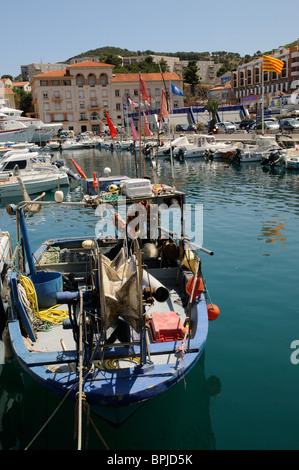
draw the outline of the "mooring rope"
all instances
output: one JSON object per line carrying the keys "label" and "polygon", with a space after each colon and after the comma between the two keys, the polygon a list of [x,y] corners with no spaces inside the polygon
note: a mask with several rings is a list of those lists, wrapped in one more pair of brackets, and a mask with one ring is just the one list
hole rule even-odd
{"label": "mooring rope", "polygon": [[45,322],[57,324],[61,324],[63,320],[69,318],[67,311],[62,309],[57,308],[58,304],[47,309],[39,309],[38,305],[38,301],[36,291],[34,285],[31,280],[25,276],[20,276],[20,284],[24,290],[20,289],[22,299],[24,302],[24,291],[25,291],[28,301],[27,303],[25,300],[24,305],[27,312],[28,304],[29,301],[29,307],[36,317]]}

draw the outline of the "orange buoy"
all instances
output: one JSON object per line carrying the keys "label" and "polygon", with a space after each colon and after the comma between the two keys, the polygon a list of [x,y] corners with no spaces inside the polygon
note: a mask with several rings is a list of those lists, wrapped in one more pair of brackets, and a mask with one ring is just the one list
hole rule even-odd
{"label": "orange buoy", "polygon": [[220,310],[218,306],[214,304],[209,304],[207,307],[208,315],[208,319],[209,321],[213,321],[213,320],[217,319],[220,313]]}
{"label": "orange buoy", "polygon": [[198,276],[196,279],[193,275],[188,281],[185,289],[188,295],[191,296],[192,294],[193,286],[195,281],[195,283],[194,290],[192,300],[193,300],[197,297],[203,292],[204,288],[204,286],[202,278]]}
{"label": "orange buoy", "polygon": [[93,188],[96,190],[98,186],[97,178],[96,173],[97,172],[93,172]]}

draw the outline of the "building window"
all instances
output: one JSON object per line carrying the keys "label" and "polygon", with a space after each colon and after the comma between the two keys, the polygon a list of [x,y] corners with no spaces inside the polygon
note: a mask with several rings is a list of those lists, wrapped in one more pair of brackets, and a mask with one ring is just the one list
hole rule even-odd
{"label": "building window", "polygon": [[79,91],[79,98],[84,98],[84,92],[83,91]]}
{"label": "building window", "polygon": [[73,121],[73,114],[72,113],[68,113],[67,116],[67,120],[69,121]]}
{"label": "building window", "polygon": [[173,107],[176,108],[178,108],[178,102],[176,101],[173,102]]}
{"label": "building window", "polygon": [[116,110],[119,111],[121,110],[121,104],[120,103],[116,103]]}
{"label": "building window", "polygon": [[102,96],[105,97],[109,96],[108,95],[107,90],[103,90],[102,92]]}
{"label": "building window", "polygon": [[49,110],[49,103],[44,103],[44,108],[45,112],[47,110]]}
{"label": "building window", "polygon": [[51,115],[50,114],[46,114],[45,117],[45,121],[46,123],[50,123],[51,121]]}
{"label": "building window", "polygon": [[64,120],[64,115],[62,114],[54,114],[54,121],[59,122]]}
{"label": "building window", "polygon": [[84,78],[82,74],[78,74],[76,77],[76,85],[80,87],[83,87],[84,83]]}
{"label": "building window", "polygon": [[105,74],[101,74],[100,77],[100,83],[102,86],[106,86],[108,83],[108,76]]}
{"label": "building window", "polygon": [[160,96],[160,89],[156,88],[155,91],[155,96]]}
{"label": "building window", "polygon": [[40,82],[40,86],[48,86],[48,80],[41,80]]}
{"label": "building window", "polygon": [[66,91],[65,95],[66,99],[70,99],[71,97],[71,92],[70,91]]}
{"label": "building window", "polygon": [[60,98],[60,92],[56,91],[55,90],[54,95],[56,98]]}
{"label": "building window", "polygon": [[85,104],[82,102],[80,102],[80,108],[83,109],[85,108]]}
{"label": "building window", "polygon": [[43,99],[48,99],[48,93],[47,92],[43,92]]}
{"label": "building window", "polygon": [[60,110],[61,108],[61,104],[58,102],[59,103],[55,103],[55,108],[56,110]]}
{"label": "building window", "polygon": [[59,86],[60,84],[59,80],[52,80],[52,86]]}
{"label": "building window", "polygon": [[99,119],[99,114],[96,112],[92,112],[90,117],[91,121],[98,121]]}
{"label": "building window", "polygon": [[104,107],[108,107],[108,101],[104,101],[103,104]]}
{"label": "building window", "polygon": [[64,86],[70,86],[71,84],[71,80],[64,80],[63,83]]}
{"label": "building window", "polygon": [[134,89],[134,96],[138,96],[138,89]]}
{"label": "building window", "polygon": [[84,113],[80,113],[80,120],[86,120],[86,114]]}
{"label": "building window", "polygon": [[89,74],[88,79],[88,83],[89,85],[94,87],[96,84],[96,78],[94,74]]}
{"label": "building window", "polygon": [[90,94],[91,98],[92,98],[96,97],[96,93],[93,89]]}
{"label": "building window", "polygon": [[72,102],[67,102],[66,105],[67,110],[68,109],[72,109]]}
{"label": "building window", "polygon": [[115,96],[118,97],[120,96],[120,91],[119,90],[115,90]]}

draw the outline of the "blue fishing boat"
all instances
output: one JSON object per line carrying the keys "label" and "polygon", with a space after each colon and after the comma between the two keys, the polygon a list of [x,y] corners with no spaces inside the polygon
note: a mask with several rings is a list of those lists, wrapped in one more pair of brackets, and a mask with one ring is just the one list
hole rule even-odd
{"label": "blue fishing boat", "polygon": [[[81,211],[87,206],[101,212],[108,200],[111,205],[113,200],[104,196],[114,194],[113,205],[119,196],[122,206],[109,206],[119,210],[111,213],[105,209],[113,223],[114,233],[106,235],[100,230],[92,237],[51,238],[43,243],[33,255],[27,228],[25,215],[32,201],[7,206],[7,210],[16,220],[16,244],[7,273],[9,302],[5,310],[5,318],[14,354],[25,371],[46,388],[63,397],[79,402],[79,410],[85,402],[98,414],[113,423],[121,423],[146,401],[168,390],[184,378],[194,366],[205,349],[209,320],[215,319],[219,313],[218,307],[210,302],[199,254],[199,250],[211,256],[213,252],[191,242],[184,232],[184,214],[181,218],[181,232],[177,234],[160,225],[159,208],[169,207],[175,199],[176,207],[183,208],[185,197],[182,192],[162,185],[151,185],[149,181],[125,178],[116,192],[114,187],[78,202],[63,202],[61,193],[54,194],[56,201],[38,201],[42,210],[46,205],[64,207],[77,204]],[[136,223],[136,210],[145,215],[144,219],[139,217]],[[149,207],[155,215],[150,217]],[[127,219],[121,217],[124,212]]]}

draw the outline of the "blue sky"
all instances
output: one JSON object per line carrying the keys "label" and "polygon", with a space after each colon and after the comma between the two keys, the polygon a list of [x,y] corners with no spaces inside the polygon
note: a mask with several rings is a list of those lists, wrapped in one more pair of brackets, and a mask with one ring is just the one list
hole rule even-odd
{"label": "blue sky", "polygon": [[286,10],[281,0],[216,0],[212,1],[190,0],[151,0],[147,2],[138,0],[113,0],[106,2],[102,0],[14,0],[14,2],[3,1],[0,7],[1,23],[0,76],[7,74],[17,76],[20,72],[20,66],[36,62],[56,62],[63,61],[80,53],[103,46],[112,46],[141,51],[150,50],[158,52],[197,51],[218,51],[237,52],[242,56],[253,53],[259,50],[264,52],[294,41],[299,37],[298,18],[298,0],[288,0]]}

